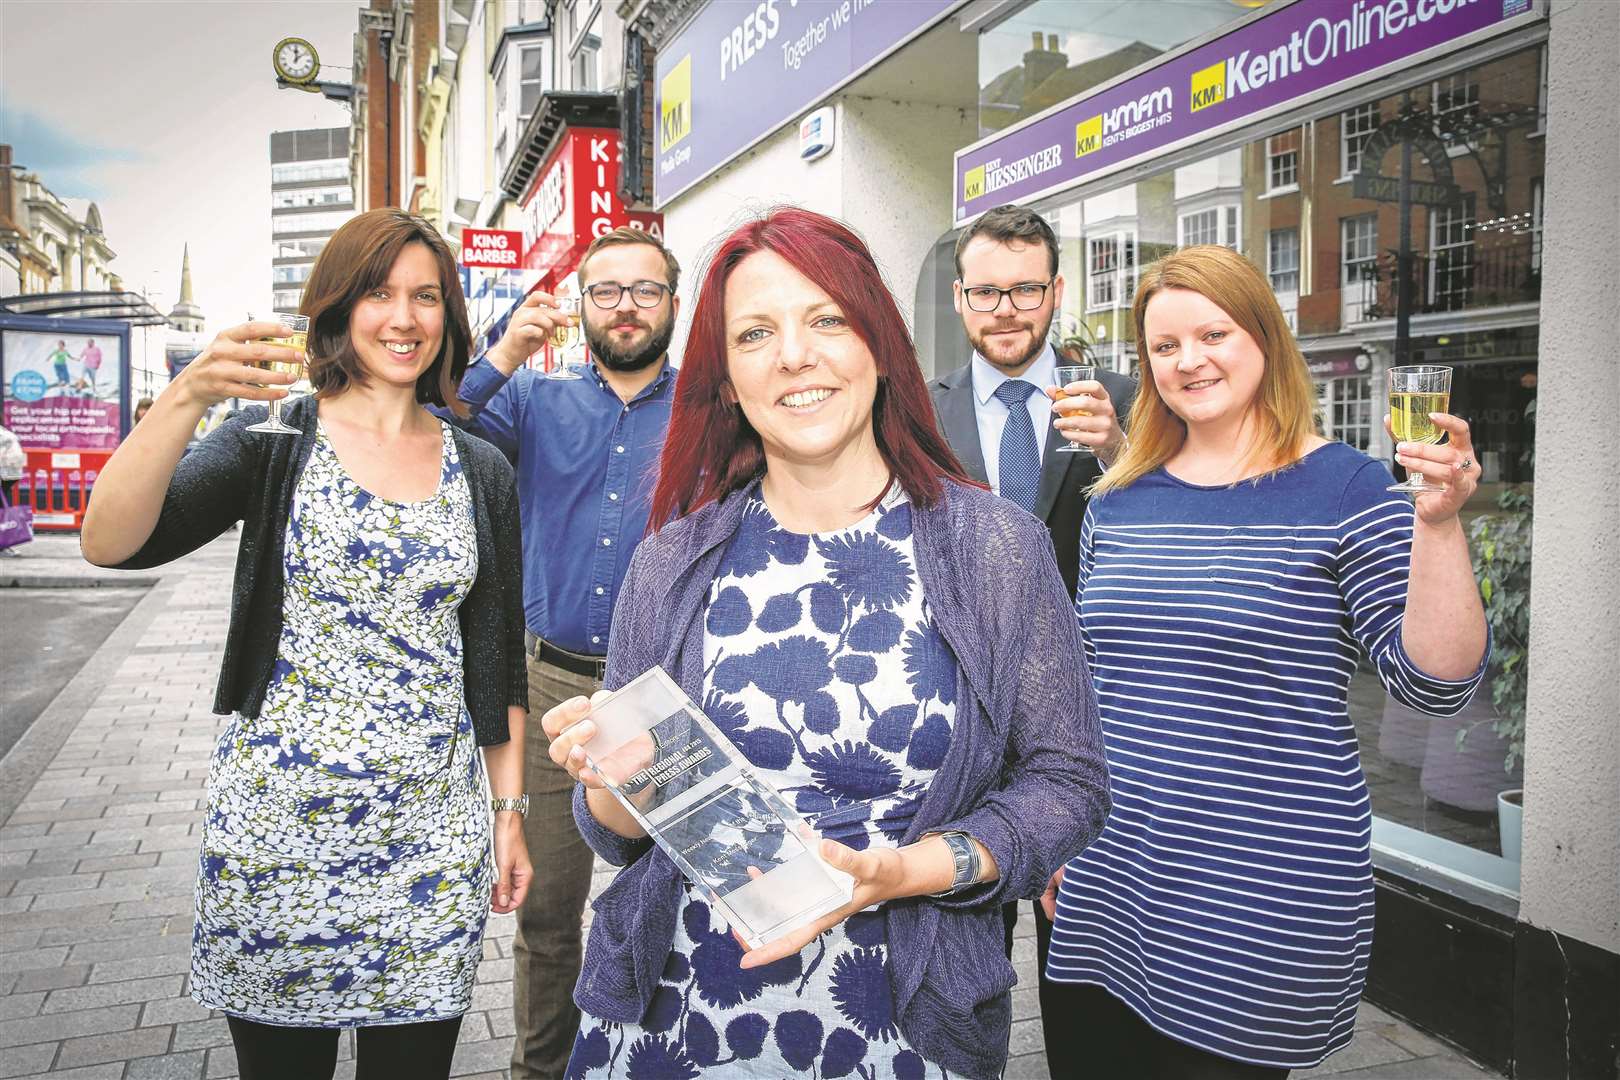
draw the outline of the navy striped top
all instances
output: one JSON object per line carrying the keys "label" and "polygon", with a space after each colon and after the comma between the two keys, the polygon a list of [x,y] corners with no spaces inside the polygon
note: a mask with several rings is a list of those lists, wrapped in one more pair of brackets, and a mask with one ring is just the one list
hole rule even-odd
{"label": "navy striped top", "polygon": [[1100,708],[1115,807],[1101,836],[1065,869],[1047,972],[1053,980],[1104,985],[1165,1036],[1240,1061],[1286,1068],[1308,1068],[1350,1041],[1372,941],[1371,811],[1346,698],[1359,647],[1366,650],[1390,694],[1409,707],[1444,716],[1463,708],[1484,673],[1456,682],[1432,678],[1414,667],[1400,643],[1414,515],[1408,498],[1384,490],[1393,480],[1384,465],[1342,443],[1330,443],[1283,470],[1233,487],[1204,488],[1182,482],[1160,470],[1090,503],[1082,531],[1077,609]]}

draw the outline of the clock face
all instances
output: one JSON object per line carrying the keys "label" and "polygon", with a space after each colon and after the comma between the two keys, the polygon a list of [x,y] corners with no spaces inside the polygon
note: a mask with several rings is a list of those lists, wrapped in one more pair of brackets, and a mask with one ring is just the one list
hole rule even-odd
{"label": "clock face", "polygon": [[287,38],[277,45],[274,55],[275,67],[282,77],[290,81],[303,81],[313,77],[318,67],[318,60],[313,46],[307,41],[297,38]]}

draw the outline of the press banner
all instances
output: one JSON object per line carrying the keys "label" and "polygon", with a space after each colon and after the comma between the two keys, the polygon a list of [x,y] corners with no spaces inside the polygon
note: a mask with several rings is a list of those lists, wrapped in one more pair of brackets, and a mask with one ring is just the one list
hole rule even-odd
{"label": "press banner", "polygon": [[1298,0],[1237,25],[1229,33],[1174,56],[1151,69],[1097,91],[956,153],[954,223],[960,226],[992,206],[1029,200],[1129,166],[1145,157],[1379,77],[1392,69],[1541,17],[1540,5],[1528,0]]}
{"label": "press banner", "polygon": [[942,18],[964,0],[761,0],[757,3],[711,0],[683,31],[658,51],[655,86],[657,124],[654,193],[658,208],[757,142]]}

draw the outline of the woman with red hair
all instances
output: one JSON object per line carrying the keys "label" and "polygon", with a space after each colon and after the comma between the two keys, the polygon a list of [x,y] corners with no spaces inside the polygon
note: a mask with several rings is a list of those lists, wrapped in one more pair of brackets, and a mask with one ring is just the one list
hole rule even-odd
{"label": "woman with red hair", "polygon": [[999,1076],[1006,1063],[1014,973],[1003,952],[1002,901],[1040,895],[1050,874],[1098,833],[1110,805],[1097,716],[1077,631],[1042,523],[968,481],[940,435],[904,321],[865,244],[842,223],[801,209],[781,209],[737,229],[719,245],[701,287],[651,512],[655,530],[634,553],[614,617],[604,684],[611,690],[661,664],[822,836],[822,855],[856,880],[852,901],[841,910],[751,952],[586,766],[579,745],[594,733],[584,697],[561,704],[543,719],[553,757],[577,778],[575,816],[588,843],[622,870],[598,902],[576,999],[585,1013],[568,1076],[679,1076]]}

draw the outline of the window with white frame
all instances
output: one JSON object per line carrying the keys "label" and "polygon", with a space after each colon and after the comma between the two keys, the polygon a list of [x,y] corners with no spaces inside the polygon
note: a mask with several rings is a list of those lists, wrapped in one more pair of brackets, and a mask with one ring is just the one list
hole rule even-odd
{"label": "window with white frame", "polygon": [[519,52],[517,100],[518,104],[517,129],[521,131],[532,116],[546,88],[546,71],[547,49],[545,43],[522,47]]}
{"label": "window with white frame", "polygon": [[1297,329],[1297,313],[1300,277],[1300,247],[1299,230],[1295,228],[1274,229],[1268,233],[1267,254],[1267,270],[1270,283],[1288,320],[1291,329]]}
{"label": "window with white frame", "polygon": [[1296,128],[1268,137],[1266,141],[1267,176],[1267,191],[1272,193],[1297,190],[1299,181],[1300,129]]}
{"label": "window with white frame", "polygon": [[1346,111],[1341,115],[1340,140],[1341,176],[1349,177],[1361,169],[1362,150],[1370,137],[1378,129],[1381,119],[1378,101],[1363,104]]}
{"label": "window with white frame", "polygon": [[280,190],[273,193],[272,209],[282,209],[326,205],[353,204],[353,190],[347,185],[340,185]]}
{"label": "window with white frame", "polygon": [[1532,184],[1531,190],[1532,200],[1531,223],[1530,231],[1531,237],[1531,271],[1539,277],[1542,265],[1543,245],[1543,194],[1544,180],[1536,179]]}
{"label": "window with white frame", "polygon": [[272,183],[284,183],[315,180],[347,180],[349,176],[349,167],[347,159],[303,162],[278,163],[272,165]]}
{"label": "window with white frame", "polygon": [[352,218],[355,212],[349,209],[345,210],[295,214],[272,214],[272,235],[318,232],[330,233]]}
{"label": "window with white frame", "polygon": [[1346,323],[1363,321],[1369,317],[1368,310],[1376,304],[1377,256],[1377,214],[1367,214],[1342,219],[1342,320]]}
{"label": "window with white frame", "polygon": [[1537,124],[1533,134],[1544,134],[1546,129],[1548,82],[1548,53],[1545,45],[1539,50],[1538,69]]}
{"label": "window with white frame", "polygon": [[1365,375],[1332,378],[1321,385],[1322,391],[1320,397],[1324,435],[1328,438],[1343,442],[1365,452],[1371,450],[1374,431],[1374,413],[1372,393],[1372,377]]}
{"label": "window with white frame", "polygon": [[550,85],[550,59],[549,38],[542,35],[512,44],[503,50],[495,65],[493,79],[496,92],[495,136],[494,149],[496,174],[504,174],[523,131]]}
{"label": "window with white frame", "polygon": [[1134,234],[1121,232],[1088,239],[1087,288],[1087,307],[1094,309],[1116,307],[1128,302],[1135,288],[1136,256],[1136,243]]}
{"label": "window with white frame", "polygon": [[1430,247],[1429,282],[1430,304],[1440,310],[1456,310],[1466,307],[1472,300],[1474,272],[1474,193],[1466,193],[1460,203],[1451,206],[1435,208],[1430,214]]}
{"label": "window with white frame", "polygon": [[1239,250],[1239,207],[1235,205],[1225,205],[1181,215],[1178,220],[1178,246],[1184,247],[1202,244],[1221,244]]}
{"label": "window with white frame", "polygon": [[1457,129],[1471,127],[1479,112],[1479,84],[1470,71],[1460,71],[1435,81],[1432,88],[1433,111],[1437,128],[1449,145],[1448,151],[1453,157],[1465,151],[1469,140],[1451,133]]}
{"label": "window with white frame", "polygon": [[[590,91],[603,89],[604,78],[601,70],[600,1],[596,1],[585,14],[575,13],[576,25],[580,28],[572,37],[569,45],[570,65],[573,90]],[[578,5],[583,6],[585,0],[577,0]]]}

